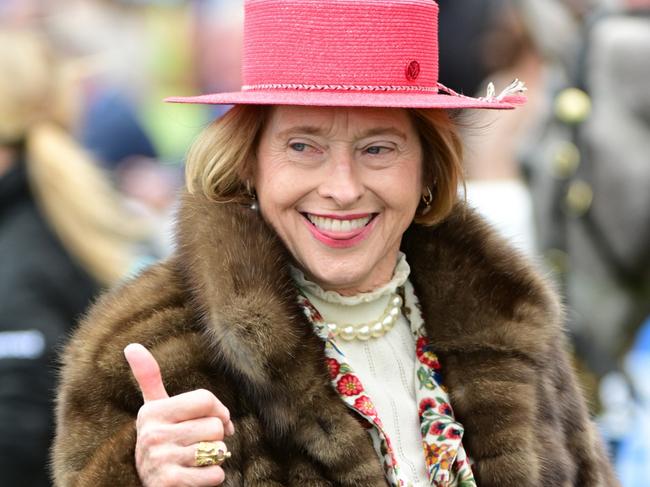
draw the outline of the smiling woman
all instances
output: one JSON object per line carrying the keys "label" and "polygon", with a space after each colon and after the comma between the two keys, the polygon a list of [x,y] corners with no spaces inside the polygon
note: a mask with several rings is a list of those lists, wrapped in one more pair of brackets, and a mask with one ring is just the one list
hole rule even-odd
{"label": "smiling woman", "polygon": [[[412,221],[422,194],[426,193],[422,177],[422,152],[418,136],[406,110],[381,108],[278,107],[273,109],[260,138],[253,176],[262,214],[285,244],[299,267],[325,290],[335,290],[344,295],[370,291],[389,281],[394,271],[402,235]],[[366,224],[352,231],[349,220],[358,222],[365,220]]]}
{"label": "smiling woman", "polygon": [[[274,110],[273,106],[255,105],[236,105],[221,118],[213,122],[197,139],[189,151],[186,164],[186,179],[189,192],[202,194],[212,201],[225,203],[230,202],[249,203],[252,195],[245,183],[252,178],[256,157],[256,151],[266,122]],[[457,188],[462,179],[462,142],[450,112],[443,110],[405,109],[421,145],[423,181],[432,191],[431,195],[425,194],[429,205],[426,212],[418,212],[414,221],[426,225],[433,225],[449,213],[457,199]],[[303,125],[295,128],[311,134],[315,128]]]}
{"label": "smiling woman", "polygon": [[437,5],[429,0],[249,0],[246,4],[242,91],[171,99],[177,102],[231,104],[235,106],[203,132],[187,154],[187,188],[179,211],[176,255],[103,298],[93,309],[65,351],[54,459],[57,486],[80,486],[332,486],[601,487],[617,485],[568,365],[559,302],[542,278],[458,198],[462,153],[459,135],[447,109],[474,108],[506,109],[522,102],[520,81],[499,95],[476,99],[459,95],[437,83]]}
{"label": "smiling woman", "polygon": [[[402,235],[413,220],[429,226],[443,219],[451,210],[457,198],[457,187],[462,178],[462,144],[456,127],[447,111],[392,108],[346,107],[272,106],[238,105],[213,124],[196,142],[189,153],[186,172],[190,192],[201,192],[213,201],[251,203],[251,188],[255,188],[265,220],[273,227],[299,264],[326,289],[335,289],[344,295],[372,289],[392,276]],[[348,249],[347,253],[332,258],[331,249]]]}

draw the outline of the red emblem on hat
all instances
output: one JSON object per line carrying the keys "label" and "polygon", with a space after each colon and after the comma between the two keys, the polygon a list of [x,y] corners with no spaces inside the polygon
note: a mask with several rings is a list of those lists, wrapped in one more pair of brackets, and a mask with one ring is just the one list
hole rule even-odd
{"label": "red emblem on hat", "polygon": [[417,79],[420,73],[420,66],[418,62],[414,60],[412,60],[407,64],[406,71],[406,79],[410,81],[413,81]]}

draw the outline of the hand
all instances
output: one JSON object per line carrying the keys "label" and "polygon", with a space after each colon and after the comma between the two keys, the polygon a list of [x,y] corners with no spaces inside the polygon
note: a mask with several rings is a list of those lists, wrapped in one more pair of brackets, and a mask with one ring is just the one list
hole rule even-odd
{"label": "hand", "polygon": [[138,413],[137,422],[137,438],[135,454],[136,467],[141,480],[146,487],[185,486],[192,487],[213,486],[221,484],[225,477],[223,469],[219,466],[196,467],[194,457],[197,444],[201,441],[216,441],[225,450],[224,435],[234,435],[234,426],[230,420],[229,411],[212,393],[206,390],[197,390],[169,397],[163,384],[159,365],[151,353],[141,344],[130,344],[123,351],[143,396],[144,402]]}

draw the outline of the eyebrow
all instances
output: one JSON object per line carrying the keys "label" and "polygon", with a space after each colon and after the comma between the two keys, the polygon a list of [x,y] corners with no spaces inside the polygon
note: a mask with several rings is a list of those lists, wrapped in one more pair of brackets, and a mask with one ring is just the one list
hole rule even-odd
{"label": "eyebrow", "polygon": [[[284,138],[293,133],[303,133],[311,135],[325,135],[325,131],[320,127],[316,126],[303,125],[301,126],[297,126],[291,127],[278,133],[277,138]],[[394,127],[374,127],[363,132],[357,137],[360,139],[377,135],[390,134],[395,135],[407,141],[407,137],[405,133]]]}

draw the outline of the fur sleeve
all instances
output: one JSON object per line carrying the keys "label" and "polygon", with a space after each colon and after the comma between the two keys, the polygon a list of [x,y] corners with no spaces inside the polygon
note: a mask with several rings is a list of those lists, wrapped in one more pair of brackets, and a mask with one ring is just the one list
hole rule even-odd
{"label": "fur sleeve", "polygon": [[559,405],[559,414],[564,433],[566,449],[573,454],[574,461],[574,481],[573,486],[614,487],[619,486],[599,434],[590,418],[589,414],[567,353],[565,347],[558,347],[555,351],[555,356],[551,362],[554,366],[552,371],[554,394]]}
{"label": "fur sleeve", "polygon": [[323,472],[301,451],[269,441],[257,413],[243,398],[241,386],[215,357],[215,351],[206,346],[205,335],[200,329],[174,281],[174,272],[162,265],[149,271],[136,281],[103,297],[91,310],[64,351],[57,401],[57,431],[52,453],[55,487],[135,487],[141,485],[134,463],[136,436],[135,421],[143,399],[123,355],[123,348],[130,342],[140,342],[150,350],[159,363],[165,387],[170,395],[200,388],[211,390],[230,410],[236,433],[225,440],[232,456],[224,466],[226,477],[223,487],[280,487],[286,485],[297,486],[332,487],[331,483],[323,477]]}
{"label": "fur sleeve", "polygon": [[136,434],[135,421],[142,399],[122,352],[123,348],[133,340],[155,348],[154,335],[146,329],[157,329],[160,324],[182,320],[182,312],[172,289],[151,293],[161,279],[170,277],[163,267],[151,270],[136,281],[105,295],[92,309],[82,322],[63,353],[57,401],[57,429],[52,451],[54,481],[56,486],[128,487],[141,485],[135,468],[134,457]]}

